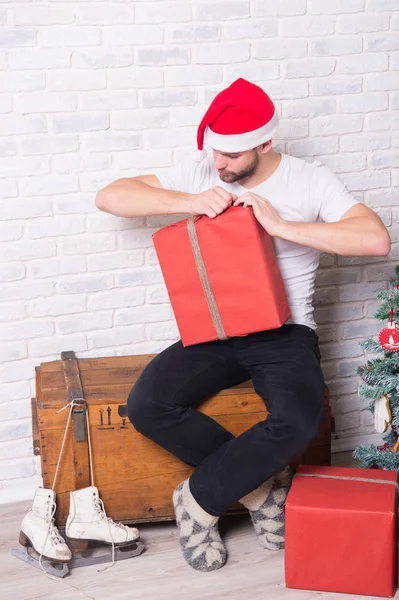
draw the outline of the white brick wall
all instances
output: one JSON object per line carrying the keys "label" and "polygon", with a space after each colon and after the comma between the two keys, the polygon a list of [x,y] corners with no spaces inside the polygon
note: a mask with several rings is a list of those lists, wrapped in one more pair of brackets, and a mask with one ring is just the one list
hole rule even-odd
{"label": "white brick wall", "polygon": [[165,166],[194,149],[196,126],[213,96],[240,75],[262,84],[277,104],[282,123],[276,145],[284,151],[307,159],[320,158],[338,173],[357,197],[379,212],[392,232],[393,249],[389,258],[351,258],[323,256],[317,280],[316,309],[326,378],[330,385],[340,447],[352,447],[360,437],[373,431],[365,406],[357,399],[355,367],[365,359],[357,342],[366,335],[377,333],[380,327],[372,318],[377,290],[387,287],[394,263],[399,259],[398,163],[399,87],[399,0],[199,0],[65,0],[0,2],[0,280],[3,284],[0,299],[1,346],[0,355],[0,503],[31,497],[40,480],[40,462],[32,454],[29,398],[34,394],[34,367],[41,362],[57,359],[61,350],[75,349],[80,357],[157,352],[177,339],[177,331],[151,243],[151,232],[171,221],[169,217],[126,220],[99,213],[94,206],[95,191],[110,181]]}

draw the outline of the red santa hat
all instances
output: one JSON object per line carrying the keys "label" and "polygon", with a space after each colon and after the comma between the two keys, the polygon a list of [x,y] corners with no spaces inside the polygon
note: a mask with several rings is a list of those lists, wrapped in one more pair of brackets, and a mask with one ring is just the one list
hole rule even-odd
{"label": "red santa hat", "polygon": [[252,149],[273,138],[278,126],[278,118],[274,104],[266,93],[258,86],[244,79],[239,78],[227,88],[221,92],[215,97],[204,116],[199,126],[197,135],[198,149],[202,151],[204,142],[212,148],[224,152],[241,152]]}

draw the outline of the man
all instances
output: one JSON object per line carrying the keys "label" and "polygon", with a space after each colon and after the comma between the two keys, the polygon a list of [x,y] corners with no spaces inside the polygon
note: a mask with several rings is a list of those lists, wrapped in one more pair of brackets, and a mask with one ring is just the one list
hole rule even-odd
{"label": "man", "polygon": [[[207,215],[211,220],[233,205],[247,207],[273,239],[277,261],[284,281],[293,318],[280,328],[186,347],[179,341],[163,351],[144,370],[130,394],[128,404],[129,418],[137,429],[186,463],[196,467],[191,477],[176,488],[173,497],[183,556],[192,567],[205,572],[219,568],[226,562],[226,551],[217,529],[218,518],[238,499],[248,508],[261,544],[268,549],[282,549],[284,540],[283,504],[290,484],[290,474],[286,465],[305,448],[317,433],[323,412],[324,385],[312,306],[314,283],[320,251],[348,255],[387,255],[391,247],[388,232],[376,214],[353,198],[336,176],[318,161],[311,163],[277,152],[271,144],[279,121],[273,103],[261,88],[240,78],[217,96],[211,104],[198,129],[198,148],[202,151],[204,140],[213,150],[213,162],[205,156],[199,162],[191,161],[169,169],[157,176],[149,175],[119,180],[99,192],[96,202],[98,208],[115,215],[129,217],[169,214]],[[236,438],[213,420],[193,408],[204,399],[228,387],[250,379],[270,412],[268,419],[256,425]]]}

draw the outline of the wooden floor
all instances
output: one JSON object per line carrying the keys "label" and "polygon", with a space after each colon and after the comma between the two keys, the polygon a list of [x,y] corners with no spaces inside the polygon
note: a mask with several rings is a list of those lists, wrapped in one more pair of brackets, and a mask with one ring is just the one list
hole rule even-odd
{"label": "wooden floor", "polygon": [[[221,570],[209,573],[196,572],[185,563],[180,553],[176,528],[173,523],[149,524],[140,526],[142,539],[147,549],[141,556],[120,562],[103,572],[97,572],[98,566],[75,569],[69,576],[58,581],[49,580],[42,572],[20,561],[11,555],[11,549],[17,547],[20,523],[30,503],[22,502],[0,506],[0,587],[2,600],[79,600],[87,598],[98,600],[286,600],[312,600],[318,598],[329,600],[355,599],[352,595],[286,589],[284,582],[284,552],[275,553],[264,550],[259,545],[248,516],[222,517],[220,529],[229,554],[228,562]],[[334,456],[334,464],[350,465],[350,456],[343,454]]]}

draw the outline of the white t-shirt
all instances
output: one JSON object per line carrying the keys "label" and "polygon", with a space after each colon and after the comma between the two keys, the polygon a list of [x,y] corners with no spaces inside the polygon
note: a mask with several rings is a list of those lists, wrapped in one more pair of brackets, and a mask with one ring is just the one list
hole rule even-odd
{"label": "white t-shirt", "polygon": [[[344,214],[358,202],[347,190],[344,185],[330,169],[319,161],[309,162],[283,153],[277,170],[267,180],[250,190],[259,195],[268,199],[282,218],[289,221],[313,222],[317,221],[332,222],[339,221]],[[292,316],[288,323],[302,324],[316,329],[312,300],[314,292],[314,283],[320,255],[319,251],[276,237],[273,240],[276,257],[284,282]],[[249,190],[237,183],[222,182],[210,156],[205,156],[199,161],[185,161],[175,167],[168,168],[156,174],[163,188],[190,193],[199,193],[218,185],[239,197]]]}

